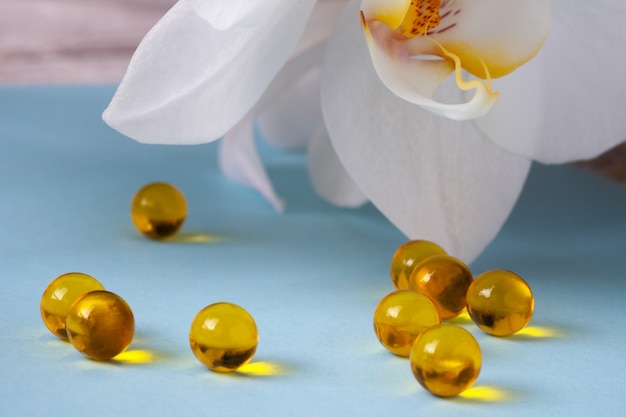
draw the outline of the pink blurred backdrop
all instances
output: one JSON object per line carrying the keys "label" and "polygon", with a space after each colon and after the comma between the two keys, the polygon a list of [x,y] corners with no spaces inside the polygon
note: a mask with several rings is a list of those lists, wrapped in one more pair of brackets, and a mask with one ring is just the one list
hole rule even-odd
{"label": "pink blurred backdrop", "polygon": [[0,84],[14,83],[27,84],[91,83],[116,82],[122,78],[129,59],[140,40],[154,23],[174,4],[176,0],[0,0]]}

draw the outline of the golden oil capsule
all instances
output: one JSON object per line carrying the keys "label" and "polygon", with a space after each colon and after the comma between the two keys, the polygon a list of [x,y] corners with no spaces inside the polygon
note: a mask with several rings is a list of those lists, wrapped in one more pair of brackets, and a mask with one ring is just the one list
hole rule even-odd
{"label": "golden oil capsule", "polygon": [[243,308],[235,304],[224,302],[220,302],[205,307],[198,313],[192,322],[189,337],[190,346],[193,353],[200,362],[213,371],[226,373],[234,371],[251,360],[257,348],[259,338],[256,323],[250,314]]}
{"label": "golden oil capsule", "polygon": [[373,321],[375,333],[379,341],[386,349],[399,356],[408,357],[413,343],[416,337],[428,328],[441,323],[439,311],[428,297],[415,291],[401,290],[386,295],[378,304],[375,311]]}
{"label": "golden oil capsule", "polygon": [[134,335],[135,324],[133,314],[128,304],[120,296],[108,291],[92,291],[82,296],[73,303],[68,314],[66,324],[69,341],[77,350],[90,359],[102,361],[111,359],[124,351],[130,344]]}
{"label": "golden oil capsule", "polygon": [[390,275],[392,283],[396,289],[403,290],[409,288],[409,278],[414,268],[422,261],[431,256],[436,255],[446,254],[445,250],[438,245],[432,242],[424,240],[411,240],[401,245],[393,255],[390,267]]}
{"label": "golden oil capsule", "polygon": [[53,334],[62,339],[67,340],[68,338],[66,331],[66,320],[72,304],[81,296],[91,291],[100,290],[104,290],[104,288],[98,280],[87,274],[76,272],[71,272],[59,276],[49,283],[44,292],[41,298],[40,305],[40,311],[42,319],[45,325]]}
{"label": "golden oil capsule", "polygon": [[529,285],[519,276],[513,272],[502,270],[494,270],[483,273],[474,280],[467,291],[467,310],[472,320],[486,333],[497,336],[509,336],[524,328],[531,320],[534,308],[534,298]]}
{"label": "golden oil capsule", "polygon": [[463,328],[451,325],[443,324],[426,330],[417,337],[412,347],[410,355],[411,369],[417,381],[427,390],[436,396],[449,397],[458,395],[473,385],[479,375],[482,364],[482,355],[479,345],[473,336]]}
{"label": "golden oil capsule", "polygon": [[187,207],[185,199],[182,193],[170,184],[159,182],[155,182],[142,187],[135,195],[131,204],[131,218],[136,228],[142,233],[148,237],[154,239],[163,239],[173,235],[178,231],[185,221],[187,214]]}
{"label": "golden oil capsule", "polygon": [[409,282],[410,289],[420,292],[428,296],[438,308],[443,320],[453,318],[462,313],[466,307],[466,296],[467,290],[473,279],[472,273],[464,263],[454,257],[446,255],[436,255],[428,258],[415,267],[411,275]]}

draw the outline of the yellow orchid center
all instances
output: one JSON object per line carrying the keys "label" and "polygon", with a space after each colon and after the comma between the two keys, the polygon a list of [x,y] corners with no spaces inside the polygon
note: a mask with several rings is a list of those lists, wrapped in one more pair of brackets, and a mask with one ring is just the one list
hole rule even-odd
{"label": "yellow orchid center", "polygon": [[404,19],[397,29],[397,33],[403,38],[408,39],[426,34],[431,30],[438,26],[440,22],[439,10],[440,6],[440,0],[411,0],[411,2]]}
{"label": "yellow orchid center", "polygon": [[[485,115],[497,100],[499,94],[493,90],[492,79],[507,75],[534,57],[543,45],[549,32],[551,16],[550,9],[550,0],[510,1],[495,0],[477,1],[449,0],[362,0],[360,5],[362,26],[375,70],[385,85],[399,97],[438,114],[458,120],[474,119]],[[474,92],[470,99],[456,103],[445,103],[437,100],[434,95],[440,85],[452,74],[459,90]]]}
{"label": "yellow orchid center", "polygon": [[460,77],[459,70],[462,67],[477,77],[487,80],[489,91],[491,91],[491,74],[485,62],[467,45],[463,45],[453,52],[442,44],[429,36],[429,33],[435,29],[441,23],[440,10],[441,0],[410,0],[406,13],[402,22],[396,30],[397,36],[401,39],[410,39],[421,36],[431,41],[437,45],[441,51],[440,56],[445,59],[450,59],[455,65],[457,72],[457,78]]}

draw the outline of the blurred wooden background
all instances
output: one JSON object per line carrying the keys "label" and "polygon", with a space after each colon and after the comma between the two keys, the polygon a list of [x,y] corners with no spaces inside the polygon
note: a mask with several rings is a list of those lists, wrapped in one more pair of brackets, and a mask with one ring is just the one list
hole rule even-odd
{"label": "blurred wooden background", "polygon": [[[0,0],[0,85],[107,83],[115,83],[122,79],[129,60],[138,43],[157,20],[174,4],[177,0]],[[581,162],[576,164],[626,183],[626,145],[622,145],[591,161]]]}
{"label": "blurred wooden background", "polygon": [[118,82],[122,77],[129,60],[138,43],[154,23],[174,4],[176,0],[0,0],[0,84],[35,83],[41,84]]}

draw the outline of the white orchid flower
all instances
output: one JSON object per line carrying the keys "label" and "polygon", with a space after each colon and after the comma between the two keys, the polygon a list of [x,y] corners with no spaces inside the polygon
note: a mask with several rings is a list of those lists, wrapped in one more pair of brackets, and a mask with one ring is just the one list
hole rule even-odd
{"label": "white orchid flower", "polygon": [[[626,70],[626,54],[617,53],[626,41],[626,30],[621,23],[626,17],[626,4],[616,0],[587,2],[523,0],[440,1],[440,25],[427,28],[427,37],[411,38],[398,35],[391,18],[421,2],[393,1],[351,2],[339,19],[327,51],[322,88],[322,106],[333,143],[342,163],[364,192],[391,221],[408,236],[425,236],[468,262],[474,259],[496,235],[512,208],[522,188],[532,160],[547,163],[558,163],[593,157],[626,139],[626,84],[623,77]],[[455,67],[448,54],[455,54],[467,71],[488,80],[472,80],[478,92],[464,91],[457,74],[447,76]],[[480,116],[491,105],[489,113],[472,121],[453,121],[433,114]],[[353,15],[363,10],[365,32],[373,33],[364,44],[362,24],[354,22]],[[469,44],[469,62],[457,49]],[[487,74],[479,72],[484,63],[493,78],[491,89]],[[430,54],[438,60],[415,59],[417,54]],[[495,105],[490,99],[493,91],[501,92]],[[340,86],[351,95],[340,95],[333,93]],[[542,50],[531,59],[545,40]],[[390,17],[375,18],[387,12]]]}
{"label": "white orchid flower", "polygon": [[[220,154],[222,167],[229,176],[257,188],[280,210],[282,203],[273,190],[255,150],[252,127],[255,119],[268,140],[286,146],[308,144],[310,169],[316,190],[335,204],[353,206],[370,199],[388,219],[410,238],[430,239],[443,246],[450,253],[470,263],[494,237],[509,214],[523,186],[532,160],[553,164],[592,157],[626,139],[626,85],[623,81],[626,58],[620,51],[626,36],[622,23],[626,9],[620,0],[596,0],[592,3],[563,0],[349,0],[257,0],[180,0],[142,41],[115,96],[104,115],[106,123],[140,142],[189,144],[207,142],[223,137]],[[323,58],[321,103],[325,124],[321,124],[319,96],[310,92],[318,82]]]}

